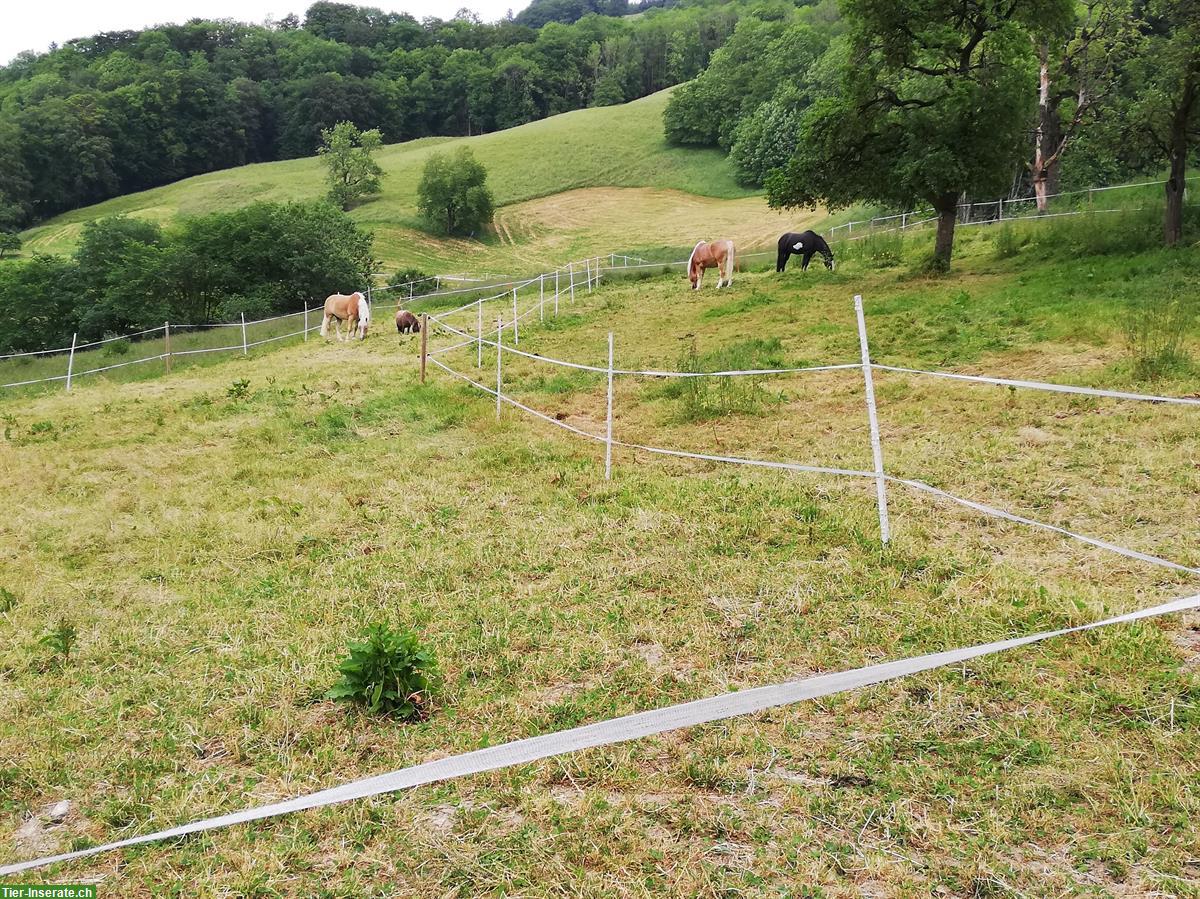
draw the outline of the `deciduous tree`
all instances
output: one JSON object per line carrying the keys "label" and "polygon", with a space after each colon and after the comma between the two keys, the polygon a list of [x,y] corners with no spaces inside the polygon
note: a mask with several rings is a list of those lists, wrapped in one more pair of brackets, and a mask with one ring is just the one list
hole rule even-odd
{"label": "deciduous tree", "polygon": [[418,191],[418,209],[434,232],[445,235],[471,235],[490,223],[494,212],[494,199],[486,183],[487,173],[483,165],[477,161],[469,148],[461,147],[451,156],[441,153],[433,153],[426,162]]}
{"label": "deciduous tree", "polygon": [[342,121],[333,127],[322,131],[322,145],[318,151],[328,167],[327,178],[330,188],[328,196],[330,200],[345,210],[367,196],[380,193],[383,170],[371,156],[382,147],[382,136],[376,128],[361,132],[352,122]]}

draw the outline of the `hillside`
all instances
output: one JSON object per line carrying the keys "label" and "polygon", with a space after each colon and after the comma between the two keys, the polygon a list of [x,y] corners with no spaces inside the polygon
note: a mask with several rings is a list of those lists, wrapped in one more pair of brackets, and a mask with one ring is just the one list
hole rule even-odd
{"label": "hillside", "polygon": [[[387,146],[378,158],[386,173],[383,194],[353,211],[353,217],[376,234],[376,251],[389,267],[405,264],[458,269],[467,259],[474,270],[520,271],[533,261],[545,265],[562,259],[565,250],[597,253],[625,247],[678,246],[709,233],[714,218],[724,225],[729,208],[745,233],[777,231],[785,220],[735,183],[725,158],[719,151],[668,147],[663,137],[661,118],[670,90],[628,104],[571,112],[504,131],[470,138],[428,139]],[[315,199],[325,192],[323,169],[318,157],[255,165],[208,174],[67,213],[25,233],[26,251],[65,253],[73,247],[84,222],[107,215],[126,214],[166,223],[177,217],[223,210],[257,200]],[[450,151],[465,144],[489,170],[489,182],[502,209],[500,234],[484,243],[436,239],[416,230],[416,189],[424,162],[434,150]],[[545,239],[545,205],[534,201],[577,189],[625,187],[618,201],[608,192],[587,200],[566,220],[557,221],[552,240]],[[677,234],[664,229],[673,208],[683,206],[695,210],[688,220],[669,222]],[[645,220],[644,231],[619,220],[631,216]],[[595,218],[588,207],[598,206]]]}
{"label": "hillside", "polygon": [[[0,861],[111,840],[490,745],[714,694],[1085,622],[1196,592],[1196,579],[890,487],[894,542],[880,549],[872,483],[673,459],[617,447],[612,481],[603,480],[603,447],[506,408],[497,424],[493,399],[432,367],[427,385],[417,383],[414,338],[382,332],[360,345],[312,342],[127,385],[91,379],[73,394],[3,397],[0,539],[0,634],[12,650],[0,670]],[[214,895],[353,894],[583,896],[1189,895],[1199,837],[1200,615],[1191,613],[1059,639],[818,701],[34,872],[37,878],[101,883],[113,895],[167,895],[201,883]],[[1198,295],[1200,261],[1193,252],[1087,252],[1082,224],[970,232],[954,275],[928,280],[911,271],[924,244],[873,243],[842,254],[837,272],[745,273],[730,290],[689,293],[677,273],[607,284],[521,332],[522,350],[598,364],[614,331],[618,367],[715,369],[857,361],[852,294],[864,295],[875,361],[1179,395],[1200,393],[1200,373],[1183,361],[1149,381],[1132,369],[1125,324],[1132,309]],[[1008,390],[883,372],[877,377],[886,465],[891,473],[1194,567],[1200,565],[1200,440],[1193,408]],[[740,382],[619,377],[613,413],[619,441],[859,469],[871,465],[860,371],[850,370]],[[347,710],[323,699],[348,642],[377,620],[415,628],[437,651],[446,680],[430,717],[407,726]],[[505,354],[505,391],[562,423],[599,433],[605,420],[604,377]],[[63,665],[37,640],[64,618],[79,628],[78,644]],[[61,827],[30,827],[25,817],[67,798],[74,804]],[[1195,318],[1183,319],[1182,347],[1196,358],[1200,340]],[[475,377],[473,350],[440,357]]]}

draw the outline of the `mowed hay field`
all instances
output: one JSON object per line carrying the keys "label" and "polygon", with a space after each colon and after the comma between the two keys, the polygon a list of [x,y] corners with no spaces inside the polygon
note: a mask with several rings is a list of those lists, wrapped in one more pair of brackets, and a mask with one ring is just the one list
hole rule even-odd
{"label": "mowed hay field", "polygon": [[[659,208],[670,191],[684,207],[706,197],[705,212],[722,208],[721,200],[742,200],[736,214],[743,219],[752,191],[738,186],[721,151],[668,147],[663,134],[662,114],[670,95],[669,90],[620,106],[574,111],[512,129],[471,138],[429,138],[386,146],[377,157],[385,172],[382,194],[352,210],[352,218],[376,234],[376,252],[387,267],[408,265],[506,271],[532,260],[546,266],[563,261],[561,239],[538,240],[545,207],[527,202],[578,189],[620,187],[645,190],[650,209]],[[232,209],[254,201],[316,200],[326,192],[324,164],[315,157],[260,164],[206,174],[66,213],[24,233],[24,252],[68,253],[75,247],[85,222],[110,215],[125,214],[166,224],[178,218]],[[422,232],[417,215],[417,188],[424,164],[433,151],[452,152],[459,146],[468,146],[489,171],[489,183],[502,210],[498,231],[479,240],[440,240]],[[572,223],[572,238],[584,255],[620,249],[617,239],[630,231],[595,225],[586,216]],[[667,246],[687,243],[696,224],[664,237]],[[512,230],[522,232],[526,217],[535,233],[513,247]],[[750,202],[755,216],[774,218],[761,197]],[[641,203],[640,190],[630,192],[621,205],[636,211]],[[610,207],[612,199],[602,192],[594,201],[601,208]]]}
{"label": "mowed hay field", "polygon": [[[879,548],[872,484],[660,458],[618,449],[612,482],[603,480],[603,448],[506,409],[497,424],[493,400],[432,367],[427,385],[416,383],[416,341],[380,330],[363,345],[311,343],[135,384],[82,383],[78,391],[2,401],[0,584],[11,596],[0,623],[7,651],[0,672],[0,859],[7,861],[141,833],[488,745],[722,692],[1084,622],[1198,591],[1195,579],[892,489],[893,545]],[[1200,615],[1187,614],[1060,639],[857,692],[426,788],[107,855],[21,878],[100,882],[101,895],[678,896],[1195,896],[1200,875]],[[934,281],[849,260],[835,272],[743,274],[729,291],[690,294],[678,274],[605,285],[521,333],[522,350],[602,363],[612,329],[619,367],[735,367],[857,361],[851,294],[864,294],[877,360],[1191,395],[1200,389],[1194,369],[1149,385],[1132,380],[1121,341],[1121,305],[1131,291],[1183,291],[1200,276],[1194,254],[992,262],[981,244],[955,275]],[[1200,567],[1200,434],[1195,410],[965,385],[880,373],[880,412],[889,471],[1082,532]],[[861,469],[871,462],[859,375],[854,371],[684,388],[653,379],[618,379],[615,420],[619,440]],[[376,620],[413,627],[439,654],[446,683],[428,720],[402,726],[323,701],[347,642]],[[572,425],[599,432],[605,418],[602,380],[507,355],[504,380],[514,396]],[[79,627],[79,643],[66,665],[52,666],[38,638],[65,616]],[[65,798],[74,804],[61,827],[30,827],[25,818]],[[443,358],[472,375],[474,354],[459,350]],[[494,355],[485,353],[481,381],[494,379]]]}

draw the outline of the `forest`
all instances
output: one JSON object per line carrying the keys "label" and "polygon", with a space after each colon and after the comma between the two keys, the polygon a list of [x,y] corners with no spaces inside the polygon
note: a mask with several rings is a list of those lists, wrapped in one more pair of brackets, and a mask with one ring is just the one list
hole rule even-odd
{"label": "forest", "polygon": [[46,53],[23,53],[0,70],[0,231],[19,229],[63,211],[205,172],[257,162],[313,155],[323,130],[344,119],[379,130],[388,144],[431,135],[469,135],[503,129],[573,109],[622,103],[694,78],[733,31],[742,6],[738,3],[694,2],[669,8],[577,0],[547,0],[499,23],[484,23],[464,10],[449,20],[425,19],[323,0],[309,7],[302,21],[291,15],[266,25],[197,20],[140,31],[109,32],[71,41]]}

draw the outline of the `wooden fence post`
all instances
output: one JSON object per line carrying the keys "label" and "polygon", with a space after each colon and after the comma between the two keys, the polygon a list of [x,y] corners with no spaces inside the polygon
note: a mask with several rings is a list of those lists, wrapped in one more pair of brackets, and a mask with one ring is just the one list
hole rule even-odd
{"label": "wooden fence post", "polygon": [[426,378],[427,343],[428,333],[428,313],[422,313],[420,325],[421,330],[420,351],[420,382],[424,385]]}

